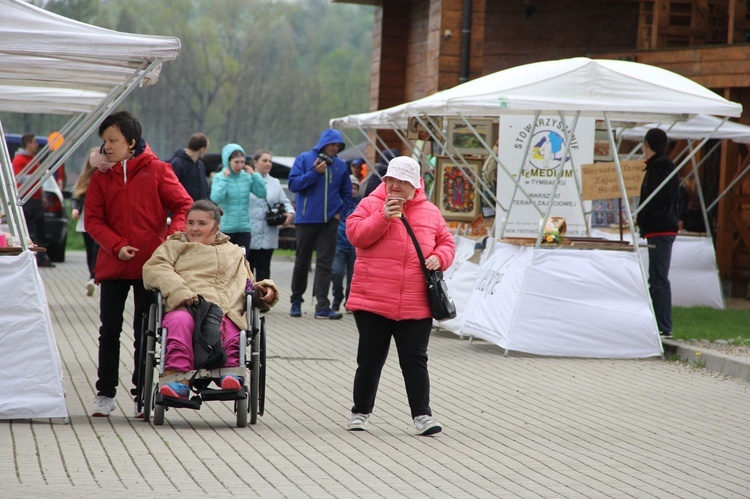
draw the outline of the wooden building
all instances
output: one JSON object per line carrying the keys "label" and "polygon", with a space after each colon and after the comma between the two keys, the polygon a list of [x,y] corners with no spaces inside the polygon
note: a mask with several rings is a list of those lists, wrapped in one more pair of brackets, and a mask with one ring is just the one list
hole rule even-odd
{"label": "wooden building", "polygon": [[[687,77],[742,105],[748,110],[740,121],[750,124],[750,0],[332,0],[375,6],[370,94],[370,110],[383,109],[432,94],[471,79],[526,63],[580,56],[623,59],[659,66]],[[750,179],[749,175],[732,189],[715,211],[715,241],[719,268],[722,278],[731,285],[731,294],[738,297],[747,293],[750,274]],[[706,167],[702,173],[709,204],[750,162],[750,150],[746,146],[724,141],[712,168]]]}

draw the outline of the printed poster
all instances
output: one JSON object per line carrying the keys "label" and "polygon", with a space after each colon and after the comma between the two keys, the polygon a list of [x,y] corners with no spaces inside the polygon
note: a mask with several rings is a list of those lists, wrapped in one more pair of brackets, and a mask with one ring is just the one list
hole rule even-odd
{"label": "printed poster", "polygon": [[[593,163],[595,124],[594,118],[579,118],[575,132],[571,128],[574,120],[572,116],[566,116],[565,122],[571,142],[569,152],[565,159],[566,142],[562,119],[558,116],[538,116],[535,129],[533,125],[534,116],[503,115],[500,119],[498,155],[502,163],[509,171],[514,179],[519,179],[521,188],[528,196],[518,189],[506,172],[499,168],[497,192],[499,204],[497,208],[498,220],[508,219],[503,237],[536,237],[544,214],[549,208],[550,200],[560,171],[559,185],[552,201],[551,217],[563,217],[566,221],[568,236],[586,237],[588,232],[584,211],[590,210],[590,202],[581,200],[579,189],[581,184],[581,165]],[[534,208],[532,201],[541,209],[542,215]],[[528,157],[523,158],[528,146]]]}

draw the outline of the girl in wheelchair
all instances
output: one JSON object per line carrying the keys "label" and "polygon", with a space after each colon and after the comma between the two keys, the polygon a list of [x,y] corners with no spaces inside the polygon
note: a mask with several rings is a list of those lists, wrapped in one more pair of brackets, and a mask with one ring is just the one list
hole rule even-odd
{"label": "girl in wheelchair", "polygon": [[[206,301],[217,304],[224,313],[220,326],[222,342],[228,358],[224,367],[237,367],[239,363],[239,330],[248,328],[245,312],[245,293],[253,277],[242,248],[230,242],[228,237],[220,232],[221,209],[209,200],[201,200],[194,203],[188,211],[185,232],[177,232],[159,246],[143,267],[143,279],[146,289],[159,289],[166,301],[165,313],[162,324],[169,332],[165,347],[165,359],[164,376],[188,372],[194,369],[193,341],[194,319],[187,306],[198,303],[200,294]],[[273,281],[268,280],[252,283],[255,294],[255,305],[265,311],[279,301],[279,292]],[[174,398],[187,399],[190,393],[188,375],[184,381],[168,383],[158,388],[162,395]],[[233,375],[222,376],[220,381],[222,390],[238,390],[242,387],[239,378]]]}

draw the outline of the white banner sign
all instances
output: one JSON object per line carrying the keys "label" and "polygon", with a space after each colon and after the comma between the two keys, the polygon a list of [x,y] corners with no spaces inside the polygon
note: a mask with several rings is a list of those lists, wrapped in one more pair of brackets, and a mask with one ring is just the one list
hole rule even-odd
{"label": "white banner sign", "polygon": [[[579,118],[574,132],[571,128],[574,117],[566,117],[565,122],[571,142],[568,157],[564,159],[566,142],[563,122],[559,116],[539,116],[534,128],[533,116],[504,115],[500,118],[498,155],[501,161],[514,177],[519,179],[521,188],[529,195],[522,193],[502,169],[498,169],[498,216],[507,218],[507,224],[503,237],[537,237],[542,216],[532,204],[533,201],[544,213],[548,210],[558,174],[560,175],[559,184],[552,205],[551,217],[565,217],[569,236],[587,236],[584,211],[589,209],[589,202],[582,202],[579,189],[581,184],[580,165],[593,162],[595,123],[594,118]],[[524,157],[528,146],[528,157]]]}

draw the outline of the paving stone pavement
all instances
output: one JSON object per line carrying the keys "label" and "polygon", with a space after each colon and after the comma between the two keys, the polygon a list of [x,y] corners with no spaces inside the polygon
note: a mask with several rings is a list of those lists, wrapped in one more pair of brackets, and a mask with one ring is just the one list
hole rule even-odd
{"label": "paving stone pavement", "polygon": [[225,497],[251,494],[260,497],[461,497],[659,497],[750,497],[750,383],[659,359],[619,360],[503,356],[502,349],[486,342],[461,339],[451,333],[435,331],[429,348],[433,412],[445,428],[436,438],[415,436],[395,352],[391,351],[368,432],[347,432],[357,337],[352,315],[337,321],[314,320],[311,297],[303,305],[303,318],[288,317],[288,296],[292,262],[276,258],[271,273],[285,296],[268,315],[268,370],[266,412],[256,425],[237,429],[231,406],[222,402],[206,403],[200,411],[168,410],[164,427],[154,427],[132,417],[132,404],[128,396],[132,366],[132,324],[126,316],[116,410],[110,418],[90,418],[96,373],[99,296],[85,297],[85,265],[83,252],[68,252],[68,261],[52,269],[41,269],[64,372],[70,422],[43,420],[0,421],[0,484],[2,497]]}

